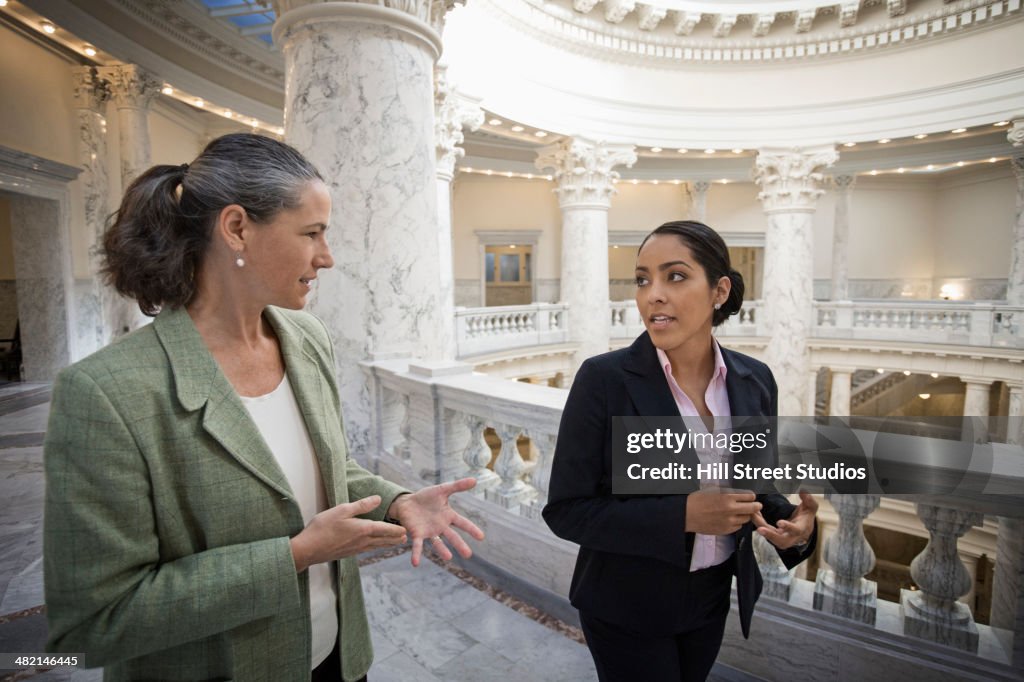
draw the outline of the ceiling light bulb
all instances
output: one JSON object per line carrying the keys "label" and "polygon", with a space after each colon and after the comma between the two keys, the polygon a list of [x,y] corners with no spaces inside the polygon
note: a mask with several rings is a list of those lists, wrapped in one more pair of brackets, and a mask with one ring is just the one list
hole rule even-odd
{"label": "ceiling light bulb", "polygon": [[716,150],[711,148],[709,148],[704,150],[704,153],[709,155],[717,153],[716,152]]}
{"label": "ceiling light bulb", "polygon": [[201,108],[205,106],[205,102],[201,99],[196,99],[195,102],[195,106],[199,107]]}
{"label": "ceiling light bulb", "polygon": [[856,146],[856,143],[854,142],[848,142],[843,144],[844,147],[852,147]]}
{"label": "ceiling light bulb", "polygon": [[885,138],[878,140],[878,143],[881,144],[887,144],[891,142],[892,141],[888,138]]}
{"label": "ceiling light bulb", "polygon": [[903,167],[897,169],[897,172],[901,174],[905,173],[905,168],[901,168]]}
{"label": "ceiling light bulb", "polygon": [[914,136],[914,139],[918,139],[919,140],[928,137],[928,135],[923,133],[922,134],[918,134]]}
{"label": "ceiling light bulb", "polygon": [[930,171],[935,169],[933,168],[935,168],[933,164],[928,164],[926,168],[926,169]]}
{"label": "ceiling light bulb", "polygon": [[548,133],[544,131],[540,130],[542,131],[537,131],[533,134],[537,137],[541,138],[546,137]]}
{"label": "ceiling light bulb", "polygon": [[659,182],[658,180],[654,180],[653,179],[652,184],[657,185],[659,184]]}
{"label": "ceiling light bulb", "polygon": [[166,85],[161,90],[162,94],[167,95],[172,95],[174,91],[172,87],[168,85]]}
{"label": "ceiling light bulb", "polygon": [[735,154],[742,154],[744,150],[739,148],[735,148],[730,151]]}
{"label": "ceiling light bulb", "polygon": [[250,125],[254,128],[258,127],[259,123],[257,119],[254,118],[250,120]]}
{"label": "ceiling light bulb", "polygon": [[876,371],[879,374],[884,374],[885,370],[882,368],[877,368]]}
{"label": "ceiling light bulb", "polygon": [[935,372],[933,372],[929,375],[933,378],[937,378],[939,377],[939,373]]}
{"label": "ceiling light bulb", "polygon": [[86,44],[83,48],[83,53],[90,57],[94,57],[97,53],[96,49],[92,45]]}
{"label": "ceiling light bulb", "polygon": [[1005,120],[997,122],[993,125],[998,126],[1005,126],[1009,124],[1009,121]]}
{"label": "ceiling light bulb", "polygon": [[966,163],[962,161],[958,161],[956,165],[959,167],[963,167],[965,164]]}
{"label": "ceiling light bulb", "polygon": [[724,178],[718,181],[722,184],[728,184],[729,182],[729,180]]}
{"label": "ceiling light bulb", "polygon": [[632,184],[637,185],[639,181],[636,179],[632,179],[631,182]]}
{"label": "ceiling light bulb", "polygon": [[7,6],[8,2],[8,0],[0,0],[0,8],[5,7]]}
{"label": "ceiling light bulb", "polygon": [[951,131],[954,134],[958,134],[966,132],[966,128],[960,127],[962,128],[958,128]]}
{"label": "ceiling light bulb", "polygon": [[878,172],[877,170],[872,170],[871,172],[870,170],[870,175],[875,176],[879,173]]}
{"label": "ceiling light bulb", "polygon": [[994,163],[997,162],[998,159],[995,157],[991,157],[989,160],[990,163]]}
{"label": "ceiling light bulb", "polygon": [[224,112],[224,116],[230,119],[233,118],[233,112],[229,111],[231,110],[227,110]]}
{"label": "ceiling light bulb", "polygon": [[906,376],[910,376],[912,372],[904,370],[903,373]]}
{"label": "ceiling light bulb", "polygon": [[662,149],[661,147],[652,147],[650,150],[651,152],[655,153],[659,153],[663,150]]}
{"label": "ceiling light bulb", "polygon": [[489,125],[498,126],[502,125],[503,121],[499,119],[495,118],[493,118],[488,121]]}
{"label": "ceiling light bulb", "polygon": [[680,154],[684,154],[688,153],[689,150],[685,148],[680,148],[676,151]]}
{"label": "ceiling light bulb", "polygon": [[284,135],[285,131],[286,130],[282,127],[278,127],[276,130],[277,134],[280,135]]}
{"label": "ceiling light bulb", "polygon": [[521,132],[524,130],[523,126],[517,125],[516,125],[511,128],[511,131],[516,132]]}
{"label": "ceiling light bulb", "polygon": [[931,395],[930,393],[921,393],[917,395],[919,396],[918,397],[924,400],[930,399]]}
{"label": "ceiling light bulb", "polygon": [[42,30],[46,33],[51,35],[55,33],[56,29],[55,25],[48,21],[44,21],[41,25]]}

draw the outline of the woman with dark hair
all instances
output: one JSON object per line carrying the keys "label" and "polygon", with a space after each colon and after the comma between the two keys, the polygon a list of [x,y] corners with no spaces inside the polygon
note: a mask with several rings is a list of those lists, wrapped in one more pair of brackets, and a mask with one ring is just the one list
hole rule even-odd
{"label": "woman with dark hair", "polygon": [[86,666],[105,665],[105,680],[354,680],[364,677],[373,659],[356,558],[360,552],[413,540],[412,563],[418,565],[426,538],[444,559],[453,558],[444,540],[465,557],[472,553],[456,527],[481,540],[482,531],[447,505],[449,496],[474,486],[471,478],[409,492],[364,470],[349,455],[344,437],[331,340],[321,320],[301,311],[319,270],[334,265],[325,235],[330,222],[331,198],[318,171],[292,147],[261,135],[231,134],[212,141],[192,164],[153,167],[129,186],[102,244],[109,281],[156,320],[59,373],[45,443],[46,488],[44,562],[50,651],[84,653]]}
{"label": "woman with dark hair", "polygon": [[[678,495],[616,496],[612,490],[612,417],[683,417],[686,424],[708,432],[731,417],[777,417],[777,388],[769,368],[757,360],[719,346],[711,330],[741,309],[744,285],[741,275],[731,268],[727,246],[716,232],[698,221],[677,221],[663,224],[644,239],[636,263],[636,302],[647,330],[630,347],[587,359],[577,372],[563,412],[543,517],[556,535],[581,545],[570,592],[601,681],[640,680],[647,682],[707,679],[719,650],[730,605],[731,581],[736,576],[742,633],[748,637],[753,607],[762,586],[751,543],[753,528],[773,544],[788,568],[810,555],[816,541],[816,500],[804,492],[797,507],[780,495],[712,487]],[[729,451],[696,451],[701,463],[730,461]]]}

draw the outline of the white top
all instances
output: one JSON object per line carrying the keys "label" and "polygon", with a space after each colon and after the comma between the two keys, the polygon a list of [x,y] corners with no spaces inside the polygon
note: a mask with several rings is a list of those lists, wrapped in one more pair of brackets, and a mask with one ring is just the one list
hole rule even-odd
{"label": "white top", "polygon": [[[242,401],[284,474],[302,514],[304,524],[308,525],[317,513],[327,508],[326,494],[312,443],[305,423],[286,374],[278,387],[269,394],[256,397],[241,396]],[[314,564],[308,568],[312,633],[312,668],[317,667],[331,653],[338,636],[337,597],[336,588],[331,575],[331,562]]]}

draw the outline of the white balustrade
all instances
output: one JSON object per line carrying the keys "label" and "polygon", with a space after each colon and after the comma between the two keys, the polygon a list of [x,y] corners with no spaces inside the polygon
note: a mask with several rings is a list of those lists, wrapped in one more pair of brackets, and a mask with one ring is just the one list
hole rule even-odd
{"label": "white balustrade", "polygon": [[455,308],[458,354],[460,358],[524,347],[565,343],[567,339],[567,308],[565,304],[536,303],[527,305],[474,308]]}

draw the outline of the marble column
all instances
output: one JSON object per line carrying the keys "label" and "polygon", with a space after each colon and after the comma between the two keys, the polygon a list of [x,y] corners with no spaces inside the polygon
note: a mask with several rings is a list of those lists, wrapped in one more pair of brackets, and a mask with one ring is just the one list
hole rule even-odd
{"label": "marble column", "polygon": [[880,507],[880,495],[839,494],[828,492],[825,496],[835,510],[839,518],[838,530],[825,542],[824,559],[830,568],[817,571],[813,603],[814,609],[875,625],[877,605],[877,583],[864,577],[875,566],[875,556],[863,532],[864,519]]}
{"label": "marble column", "polygon": [[848,278],[849,230],[850,226],[850,208],[855,177],[851,175],[838,175],[833,178],[833,185],[835,189],[836,199],[834,219],[832,253],[832,275],[831,300],[850,300]]}
{"label": "marble column", "polygon": [[440,342],[442,359],[455,359],[457,345],[454,310],[454,282],[452,244],[452,186],[455,162],[466,153],[460,145],[464,140],[463,129],[477,130],[484,121],[484,113],[478,103],[462,98],[448,82],[446,66],[438,65],[435,70],[435,127],[437,202],[438,217],[437,228],[440,275],[441,318],[444,325]]}
{"label": "marble column", "polygon": [[845,416],[849,416],[851,411],[851,394],[852,370],[831,368],[831,387],[828,413],[830,417]]}
{"label": "marble column", "polygon": [[695,220],[706,223],[707,207],[707,194],[711,184],[707,181],[697,181],[692,183],[692,213]]}
{"label": "marble column", "polygon": [[76,326],[81,354],[92,352],[105,345],[111,339],[113,328],[113,307],[119,298],[114,290],[101,281],[99,274],[102,263],[98,250],[101,244],[107,217],[110,212],[108,198],[110,189],[107,168],[107,122],[105,116],[106,103],[110,97],[109,84],[99,76],[95,67],[77,66],[72,68],[72,75],[78,139],[79,163],[83,170],[79,177],[93,279],[87,301],[78,301]]}
{"label": "marble column", "polygon": [[916,591],[901,590],[900,605],[905,634],[977,653],[979,640],[978,630],[968,606],[957,600],[971,590],[971,576],[957,554],[957,540],[973,526],[981,526],[984,514],[920,504],[916,507],[918,515],[931,535],[927,547],[911,562],[911,576],[920,589]]}
{"label": "marble column", "polygon": [[990,399],[991,381],[969,377],[960,377],[965,384],[965,395],[963,413],[966,428],[970,428],[975,442],[987,442],[987,427],[989,422],[990,408]]}
{"label": "marble column", "polygon": [[351,452],[361,460],[371,456],[371,398],[366,377],[359,364],[361,360],[415,355],[426,360],[439,360],[444,356],[445,331],[453,320],[444,318],[441,282],[451,277],[439,254],[433,79],[434,64],[441,51],[440,28],[444,13],[453,1],[395,0],[372,4],[348,1],[279,0],[273,3],[278,17],[273,30],[274,42],[281,49],[285,62],[285,140],[307,156],[326,178],[333,202],[333,227],[327,234],[336,265],[321,274],[310,308],[326,322],[337,350],[340,389]]}
{"label": "marble column", "polygon": [[536,166],[541,170],[553,168],[562,215],[561,271],[561,300],[568,305],[568,325],[570,341],[577,345],[572,367],[572,374],[586,358],[609,351],[610,329],[608,247],[608,211],[618,173],[612,169],[621,163],[630,166],[638,159],[632,145],[608,144],[577,137],[564,139],[539,151]]}
{"label": "marble column", "polygon": [[1011,259],[1007,290],[1007,302],[1013,305],[1024,305],[1024,119],[1014,120],[1012,129],[1008,133],[1008,138],[1015,148],[1015,153],[1011,160],[1011,165],[1017,182],[1015,223],[1013,230],[1011,245]]}
{"label": "marble column", "polygon": [[[110,90],[118,115],[121,189],[122,193],[139,174],[151,166],[150,137],[148,122],[148,115],[151,102],[159,94],[162,84],[155,76],[133,64],[120,64],[99,68],[99,74],[109,82]],[[107,316],[105,322],[112,337],[120,336],[147,323],[149,319],[140,312],[136,303],[118,296],[111,296],[106,310]]]}
{"label": "marble column", "polygon": [[803,416],[813,414],[814,404],[808,404],[804,383],[809,367],[809,352],[807,342],[812,326],[813,272],[813,216],[818,198],[822,193],[823,170],[835,162],[839,156],[831,145],[806,149],[761,149],[755,161],[755,179],[762,189],[759,194],[768,222],[766,236],[763,302],[759,310],[759,327],[767,337],[764,359],[774,373],[779,387],[779,416]]}

